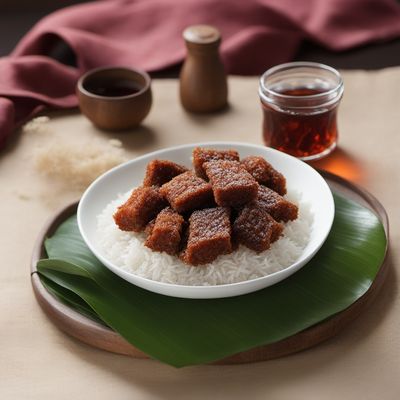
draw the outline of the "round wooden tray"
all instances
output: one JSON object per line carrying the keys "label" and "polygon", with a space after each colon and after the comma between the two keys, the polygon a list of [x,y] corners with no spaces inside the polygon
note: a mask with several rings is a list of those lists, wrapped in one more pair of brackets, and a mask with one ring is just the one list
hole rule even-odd
{"label": "round wooden tray", "polygon": [[[59,225],[68,217],[76,212],[77,202],[63,209],[50,219],[42,230],[37,239],[34,249],[31,262],[31,277],[33,289],[37,300],[44,311],[56,326],[64,332],[85,343],[101,349],[138,358],[150,358],[130,344],[114,331],[101,325],[82,315],[60,302],[45,289],[36,273],[36,265],[38,260],[44,257],[44,240],[53,234]],[[324,321],[279,342],[251,349],[231,356],[217,362],[215,364],[230,364],[256,362],[285,356],[311,347],[335,335],[352,321],[365,309],[370,305],[382,286],[386,277],[387,267],[386,256],[373,283],[367,292],[349,307],[343,311]],[[332,190],[354,200],[370,209],[379,217],[383,224],[388,240],[389,236],[388,217],[383,207],[376,198],[361,188],[335,175],[324,171],[320,171],[330,186]]]}

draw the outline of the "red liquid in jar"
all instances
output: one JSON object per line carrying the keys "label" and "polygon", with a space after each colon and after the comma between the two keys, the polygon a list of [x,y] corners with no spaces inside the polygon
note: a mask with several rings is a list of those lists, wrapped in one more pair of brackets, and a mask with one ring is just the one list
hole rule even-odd
{"label": "red liquid in jar", "polygon": [[[263,127],[263,131],[264,141],[266,145],[300,158],[311,157],[322,153],[329,149],[334,147],[338,136],[336,118],[337,106],[322,112],[309,115],[292,112],[278,111],[272,108],[268,105],[262,102],[264,118]],[[293,96],[308,96],[323,93],[325,90],[305,88],[298,88],[278,92],[281,94]]]}

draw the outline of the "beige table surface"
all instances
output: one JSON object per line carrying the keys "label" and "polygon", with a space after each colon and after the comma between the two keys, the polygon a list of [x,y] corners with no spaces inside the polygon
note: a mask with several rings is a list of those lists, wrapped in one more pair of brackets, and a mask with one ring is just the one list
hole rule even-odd
{"label": "beige table surface", "polygon": [[80,191],[69,187],[65,182],[41,175],[34,166],[35,154],[40,146],[54,139],[58,148],[72,144],[78,153],[88,143],[106,143],[111,138],[119,138],[123,143],[128,157],[134,157],[152,150],[189,142],[227,139],[261,143],[261,115],[257,93],[257,78],[230,78],[230,111],[218,115],[197,117],[186,114],[180,107],[177,95],[177,82],[173,80],[154,81],[154,105],[145,125],[135,133],[109,134],[98,131],[83,117],[75,112],[52,116],[45,133],[27,132],[16,134],[0,158],[0,218],[2,262],[0,285],[0,399],[244,399],[400,399],[400,307],[397,278],[400,261],[399,197],[400,137],[400,69],[390,69],[376,72],[344,72],[345,94],[340,111],[340,147],[336,154],[319,164],[365,187],[378,197],[387,209],[391,223],[391,269],[384,289],[372,307],[338,336],[312,349],[281,359],[250,365],[192,367],[178,370],[154,361],[137,360],[100,351],[71,339],[54,327],[37,305],[31,289],[29,271],[30,256],[35,239],[44,222],[60,207],[79,197]]}

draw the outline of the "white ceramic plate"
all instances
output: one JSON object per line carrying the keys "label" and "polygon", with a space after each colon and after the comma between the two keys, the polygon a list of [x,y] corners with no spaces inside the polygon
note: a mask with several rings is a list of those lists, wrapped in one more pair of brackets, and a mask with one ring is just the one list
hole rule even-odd
{"label": "white ceramic plate", "polygon": [[[80,232],[87,245],[99,260],[114,273],[133,284],[153,292],[176,297],[191,298],[218,298],[235,296],[253,292],[272,285],[288,277],[297,271],[313,257],[325,241],[333,223],[334,213],[334,203],[332,194],[326,182],[315,170],[305,163],[291,156],[267,147],[237,142],[207,142],[180,146],[157,151],[135,159],[108,171],[93,182],[85,192],[79,204],[77,215]],[[155,281],[141,277],[123,270],[103,256],[95,240],[96,235],[97,217],[110,202],[116,198],[118,194],[125,193],[135,186],[139,186],[143,179],[147,163],[155,158],[166,159],[191,167],[191,157],[193,148],[198,146],[225,149],[236,149],[242,158],[249,155],[257,155],[265,157],[270,163],[286,177],[287,187],[302,193],[302,200],[311,204],[311,209],[314,215],[314,220],[310,240],[299,259],[289,267],[264,277],[236,283],[211,286],[195,286],[171,284]]]}

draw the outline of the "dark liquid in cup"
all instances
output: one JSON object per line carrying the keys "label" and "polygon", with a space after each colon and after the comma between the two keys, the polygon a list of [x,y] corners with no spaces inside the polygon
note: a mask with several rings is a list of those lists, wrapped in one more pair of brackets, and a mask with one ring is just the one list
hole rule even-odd
{"label": "dark liquid in cup", "polygon": [[93,80],[92,82],[88,82],[84,85],[85,89],[91,93],[101,96],[112,97],[128,96],[137,93],[141,90],[137,83],[127,80]]}
{"label": "dark liquid in cup", "polygon": [[[310,157],[322,153],[335,145],[337,138],[336,106],[329,110],[320,113],[308,115],[283,112],[275,110],[268,105],[262,102],[264,118],[263,129],[264,140],[266,145],[297,157]],[[326,90],[305,88],[299,88],[281,91],[279,93],[292,96],[307,96],[322,93]]]}

